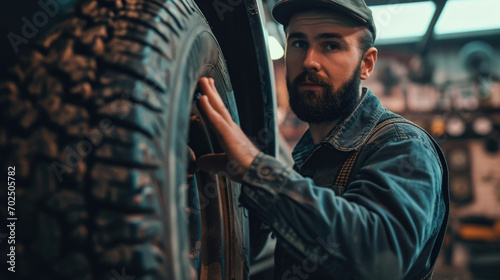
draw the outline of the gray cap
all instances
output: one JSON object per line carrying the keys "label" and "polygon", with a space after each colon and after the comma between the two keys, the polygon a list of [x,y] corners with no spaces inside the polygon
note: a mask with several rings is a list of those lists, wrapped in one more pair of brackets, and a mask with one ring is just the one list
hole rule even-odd
{"label": "gray cap", "polygon": [[376,36],[376,30],[371,10],[369,9],[364,0],[281,0],[274,5],[272,13],[275,20],[284,25],[288,24],[291,17],[296,13],[305,9],[312,8],[316,8],[334,10],[345,14],[351,17],[367,27],[372,32],[374,40]]}

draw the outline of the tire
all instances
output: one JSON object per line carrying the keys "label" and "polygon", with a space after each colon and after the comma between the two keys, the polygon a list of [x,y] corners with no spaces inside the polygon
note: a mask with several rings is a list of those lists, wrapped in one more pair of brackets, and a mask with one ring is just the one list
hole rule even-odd
{"label": "tire", "polygon": [[[238,188],[220,176],[196,173],[187,181],[188,143],[196,157],[220,150],[212,134],[207,130],[192,101],[200,76],[213,77],[224,101],[236,121],[238,117],[231,85],[221,50],[203,15],[192,0],[156,0],[81,1],[66,18],[19,58],[19,62],[9,71],[9,76],[0,83],[0,107],[1,111],[0,142],[3,170],[15,166],[16,198],[15,214],[16,220],[16,274],[11,274],[4,268],[0,275],[4,279],[67,279],[248,279],[247,223],[243,209],[237,206]],[[10,252],[2,242],[2,259]],[[6,201],[7,192],[2,192],[0,200]]]}

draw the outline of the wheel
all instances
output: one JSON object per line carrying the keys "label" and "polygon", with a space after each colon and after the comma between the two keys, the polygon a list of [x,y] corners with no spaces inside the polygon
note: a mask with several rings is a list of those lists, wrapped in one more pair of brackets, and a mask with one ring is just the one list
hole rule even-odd
{"label": "wheel", "polygon": [[[200,76],[214,77],[217,89],[236,121],[238,117],[231,84],[221,50],[204,17],[192,0],[167,1],[155,0],[98,1],[81,1],[69,15],[29,50],[20,56],[19,61],[0,84],[0,107],[1,111],[0,142],[3,170],[15,166],[15,230],[15,275],[2,269],[1,279],[61,279],[207,279],[248,279],[247,224],[243,208],[237,206],[238,188],[220,176],[190,171],[194,158],[220,149],[192,101]],[[2,258],[7,255],[9,249],[2,243]],[[3,202],[8,193],[1,192]]]}

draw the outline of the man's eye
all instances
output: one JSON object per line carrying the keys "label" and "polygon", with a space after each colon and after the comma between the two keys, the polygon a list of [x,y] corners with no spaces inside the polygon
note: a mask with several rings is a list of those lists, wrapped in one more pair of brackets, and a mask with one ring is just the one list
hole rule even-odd
{"label": "man's eye", "polygon": [[307,44],[303,41],[296,41],[292,43],[292,46],[298,48],[304,48],[306,45]]}
{"label": "man's eye", "polygon": [[330,50],[334,50],[339,48],[339,45],[335,43],[329,43],[325,44],[325,49]]}

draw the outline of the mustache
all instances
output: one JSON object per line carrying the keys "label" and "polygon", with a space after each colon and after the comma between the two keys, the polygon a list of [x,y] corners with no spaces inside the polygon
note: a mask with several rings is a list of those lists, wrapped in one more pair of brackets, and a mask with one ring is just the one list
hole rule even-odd
{"label": "mustache", "polygon": [[311,83],[326,87],[333,88],[333,86],[330,82],[330,81],[322,77],[317,74],[312,72],[304,71],[293,80],[293,85],[296,87],[301,84],[306,83]]}

